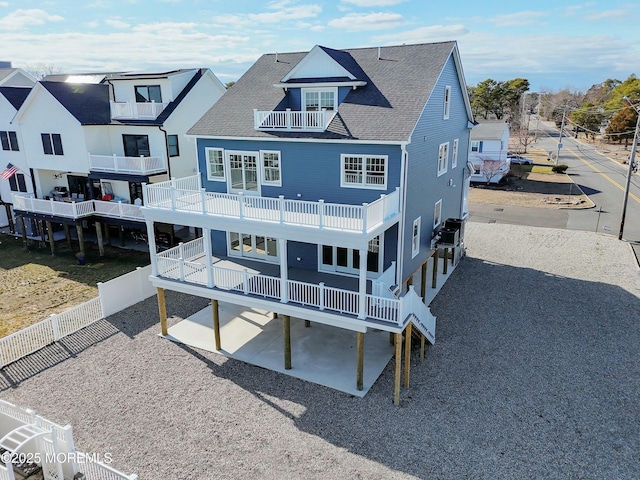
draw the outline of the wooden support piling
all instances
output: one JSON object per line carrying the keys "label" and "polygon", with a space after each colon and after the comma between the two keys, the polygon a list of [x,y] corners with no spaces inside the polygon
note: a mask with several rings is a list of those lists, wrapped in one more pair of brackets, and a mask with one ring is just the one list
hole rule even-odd
{"label": "wooden support piling", "polygon": [[84,255],[85,257],[85,248],[83,232],[82,224],[76,224],[76,229],[78,237],[79,247],[79,251],[83,257]]}
{"label": "wooden support piling", "polygon": [[356,386],[357,390],[362,391],[363,389],[363,380],[364,358],[364,332],[357,332],[357,365]]}
{"label": "wooden support piling", "polygon": [[53,229],[52,224],[50,221],[46,221],[46,225],[48,238],[50,246],[51,251],[51,255],[54,256],[55,254],[55,241]]}
{"label": "wooden support piling", "polygon": [[72,250],[72,245],[71,238],[70,229],[68,224],[63,224],[64,231],[65,233],[65,237],[68,249],[71,250]]}
{"label": "wooden support piling", "polygon": [[283,326],[284,348],[284,366],[285,370],[289,370],[292,368],[291,355],[291,339],[290,316],[288,315],[283,315]]}
{"label": "wooden support piling", "polygon": [[161,334],[164,336],[168,335],[167,319],[166,306],[165,293],[163,288],[157,287],[157,294],[159,311],[161,330]]}
{"label": "wooden support piling", "polygon": [[402,333],[395,333],[395,365],[394,388],[394,404],[399,406],[400,400],[400,389],[401,379],[402,347]]}
{"label": "wooden support piling", "polygon": [[221,349],[220,327],[219,314],[219,307],[218,300],[212,299],[211,306],[212,304],[213,323],[215,342],[215,346],[216,350],[220,351]]}
{"label": "wooden support piling", "polygon": [[426,339],[426,338],[423,333],[422,335],[421,333],[420,355],[420,361],[421,363],[424,362],[425,347]]}
{"label": "wooden support piling", "polygon": [[433,254],[433,262],[432,283],[432,288],[437,288],[438,267],[439,255],[439,249],[436,249]]}
{"label": "wooden support piling", "polygon": [[426,302],[426,293],[427,271],[427,264],[428,260],[422,264],[421,271],[421,276],[420,295],[423,299],[424,302]]}
{"label": "wooden support piling", "polygon": [[26,228],[23,216],[18,216],[18,221],[23,242],[24,247],[26,248],[27,246],[27,239]]}
{"label": "wooden support piling", "polygon": [[110,234],[110,228],[109,224],[105,224],[104,234],[105,238],[105,241],[106,245],[111,245]]}
{"label": "wooden support piling", "polygon": [[412,336],[412,325],[410,321],[405,330],[405,346],[404,369],[404,387],[407,388],[409,387],[410,373],[411,346]]}
{"label": "wooden support piling", "polygon": [[447,274],[448,272],[448,253],[449,249],[448,248],[444,248],[443,251],[443,274]]}
{"label": "wooden support piling", "polygon": [[305,322],[304,324],[306,328],[312,327],[311,326],[311,322],[308,320],[303,321]]}
{"label": "wooden support piling", "polygon": [[95,224],[97,241],[99,250],[99,254],[101,257],[104,256],[104,247],[102,233],[102,226],[100,222],[96,221]]}

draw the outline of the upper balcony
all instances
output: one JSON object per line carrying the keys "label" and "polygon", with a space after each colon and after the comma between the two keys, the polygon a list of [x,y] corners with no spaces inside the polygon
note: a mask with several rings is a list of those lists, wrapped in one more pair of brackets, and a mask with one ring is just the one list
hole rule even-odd
{"label": "upper balcony", "polygon": [[147,102],[119,102],[111,101],[111,119],[135,119],[154,120],[159,116],[169,103]]}
{"label": "upper balcony", "polygon": [[89,154],[90,170],[98,172],[121,173],[128,174],[149,175],[167,172],[167,164],[164,156],[152,156],[146,157],[142,156],[136,157],[112,155],[97,155]]}
{"label": "upper balcony", "polygon": [[286,199],[282,196],[276,197],[263,197],[244,194],[235,194],[208,192],[201,188],[199,175],[146,185],[143,186],[144,203],[149,217],[156,221],[171,223],[172,218],[176,218],[176,223],[190,221],[186,214],[197,215],[198,219],[190,219],[195,225],[224,230],[243,227],[243,232],[249,233],[252,225],[270,229],[278,228],[291,234],[288,238],[307,241],[322,233],[332,236],[339,235],[363,239],[377,235],[398,221],[400,216],[400,197],[398,189],[387,195],[382,195],[374,202],[357,205],[332,203]]}
{"label": "upper balcony", "polygon": [[254,110],[254,129],[264,131],[293,131],[316,132],[324,132],[333,119],[337,112],[324,110],[316,111],[292,111],[288,109],[284,111],[262,111]]}

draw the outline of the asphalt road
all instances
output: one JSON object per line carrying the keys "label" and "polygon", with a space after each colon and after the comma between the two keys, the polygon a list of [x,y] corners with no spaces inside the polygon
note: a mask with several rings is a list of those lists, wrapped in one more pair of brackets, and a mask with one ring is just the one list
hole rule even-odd
{"label": "asphalt road", "polygon": [[[576,210],[556,210],[500,205],[470,205],[470,220],[483,223],[504,223],[597,232],[618,236],[620,228],[622,207],[626,180],[627,166],[619,164],[600,153],[593,146],[580,143],[569,137],[563,136],[562,141],[563,147],[560,152],[559,163],[569,165],[568,173],[574,181],[595,204],[595,208]],[[623,234],[623,238],[631,243],[640,243],[640,173],[632,175]],[[556,153],[557,149],[559,130],[547,124],[540,123],[541,134],[535,146]]]}

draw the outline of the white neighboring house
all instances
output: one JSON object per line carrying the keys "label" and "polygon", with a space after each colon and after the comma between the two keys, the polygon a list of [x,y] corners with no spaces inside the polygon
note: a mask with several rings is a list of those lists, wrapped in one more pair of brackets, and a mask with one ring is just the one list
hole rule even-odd
{"label": "white neighboring house", "polygon": [[11,123],[17,112],[29,93],[30,87],[0,86],[0,171],[4,171],[8,164],[18,167],[19,171],[9,179],[0,179],[0,227],[8,226],[11,215],[8,207],[12,202],[12,196],[13,192],[32,193],[33,188],[26,161],[24,146],[19,130],[16,125]]}
{"label": "white neighboring house", "polygon": [[[0,68],[0,86],[27,87],[32,87],[36,83],[37,79],[27,72],[19,68],[13,68],[7,67]],[[10,66],[10,63],[6,64]]]}
{"label": "white neighboring house", "polygon": [[471,182],[498,183],[509,171],[510,165],[507,157],[509,136],[509,125],[503,122],[484,122],[478,124],[472,129],[470,137],[469,162],[474,166],[474,172],[471,177]]}
{"label": "white neighboring house", "polygon": [[[14,211],[24,217],[77,226],[91,216],[107,224],[138,228],[144,225],[139,209],[143,184],[192,175],[197,171],[197,159],[195,143],[186,140],[184,133],[225,93],[225,87],[209,69],[184,69],[157,73],[118,73],[50,76],[54,81],[41,81],[36,84],[19,109],[13,121],[22,138],[27,167],[32,169],[36,200],[14,197]],[[72,209],[49,203],[59,201],[76,204]]]}

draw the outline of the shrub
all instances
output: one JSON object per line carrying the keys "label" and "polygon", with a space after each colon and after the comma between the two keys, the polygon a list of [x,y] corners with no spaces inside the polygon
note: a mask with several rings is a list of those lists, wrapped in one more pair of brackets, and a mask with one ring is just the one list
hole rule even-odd
{"label": "shrub", "polygon": [[564,164],[559,164],[561,165],[556,165],[552,167],[552,171],[555,173],[565,173],[568,168],[568,165]]}

